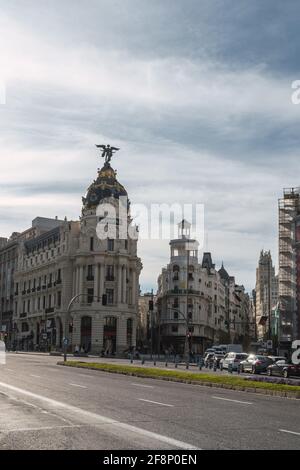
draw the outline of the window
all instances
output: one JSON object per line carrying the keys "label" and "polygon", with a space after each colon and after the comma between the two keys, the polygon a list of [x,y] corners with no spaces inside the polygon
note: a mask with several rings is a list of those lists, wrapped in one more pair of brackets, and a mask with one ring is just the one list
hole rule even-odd
{"label": "window", "polygon": [[59,309],[61,306],[61,301],[62,297],[61,293],[62,294],[60,290],[57,294],[57,305]]}
{"label": "window", "polygon": [[109,281],[113,281],[114,279],[114,266],[112,265],[108,265],[106,268],[106,280]]}
{"label": "window", "polygon": [[91,237],[90,240],[90,251],[94,251],[94,237]]}
{"label": "window", "polygon": [[88,265],[88,267],[87,280],[90,281],[94,280],[94,266],[92,265]]}
{"label": "window", "polygon": [[114,290],[112,289],[106,289],[107,300],[107,304],[110,305],[112,305],[114,302]]}
{"label": "window", "polygon": [[174,319],[177,320],[178,320],[178,312],[176,312],[178,311],[174,312]]}
{"label": "window", "polygon": [[173,325],[172,327],[172,331],[173,333],[177,333],[178,331],[178,326],[177,325]]}
{"label": "window", "polygon": [[114,240],[110,239],[107,240],[108,244],[108,251],[114,251]]}
{"label": "window", "polygon": [[23,332],[28,332],[29,330],[29,328],[28,323],[22,323],[21,330]]}
{"label": "window", "polygon": [[89,288],[88,290],[87,288],[87,302],[88,304],[92,304],[94,300],[94,290],[93,288]]}

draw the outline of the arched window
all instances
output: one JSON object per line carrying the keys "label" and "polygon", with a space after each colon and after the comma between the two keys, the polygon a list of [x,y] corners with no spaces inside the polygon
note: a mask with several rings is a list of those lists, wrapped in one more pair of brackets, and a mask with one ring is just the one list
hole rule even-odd
{"label": "arched window", "polygon": [[180,267],[177,265],[173,265],[173,272],[179,272],[180,271]]}

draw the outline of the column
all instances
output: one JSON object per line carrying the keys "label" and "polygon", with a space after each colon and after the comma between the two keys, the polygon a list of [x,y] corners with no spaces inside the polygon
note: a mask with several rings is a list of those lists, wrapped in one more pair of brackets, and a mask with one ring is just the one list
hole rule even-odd
{"label": "column", "polygon": [[[78,265],[76,268],[76,295],[80,294],[79,293],[79,274],[80,268]],[[78,302],[80,301],[78,300],[77,300]]]}
{"label": "column", "polygon": [[76,286],[76,267],[75,267],[72,272],[73,277],[72,290],[72,297],[76,295],[77,291]]}
{"label": "column", "polygon": [[[82,294],[83,292],[83,267],[81,264],[79,272],[79,292],[77,293]],[[79,299],[82,300],[84,299]]]}
{"label": "column", "polygon": [[123,266],[123,274],[122,291],[122,303],[126,304],[126,299],[127,283],[126,266]]}
{"label": "column", "polygon": [[104,294],[104,286],[105,270],[105,266],[103,262],[100,266],[100,296],[102,299],[102,295]]}
{"label": "column", "polygon": [[137,292],[136,279],[136,273],[133,269],[132,274],[132,304],[135,306],[137,302],[136,301]]}
{"label": "column", "polygon": [[[97,297],[99,296],[99,266],[96,262],[95,266],[94,279],[94,296]],[[98,300],[94,299],[95,303],[97,301],[98,303]]]}
{"label": "column", "polygon": [[118,267],[118,304],[122,303],[122,267],[120,264]]}

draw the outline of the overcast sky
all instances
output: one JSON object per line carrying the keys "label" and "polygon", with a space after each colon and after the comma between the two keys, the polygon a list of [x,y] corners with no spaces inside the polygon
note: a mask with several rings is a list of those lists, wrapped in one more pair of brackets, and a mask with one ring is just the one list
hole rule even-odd
{"label": "overcast sky", "polygon": [[[203,203],[205,207],[205,251],[210,251],[218,268],[223,260],[229,273],[249,290],[254,287],[256,266],[261,248],[270,249],[277,264],[277,205],[283,187],[300,186],[299,157],[300,107],[291,103],[291,83],[300,78],[299,1],[263,0],[64,0],[0,0],[0,81],[6,85],[6,103],[0,105],[1,182],[0,187],[0,236],[9,236],[12,232],[26,229],[37,215],[78,220],[81,210],[81,199],[102,163],[96,152],[94,143],[109,143],[121,147],[112,164],[118,171],[118,180],[127,188],[132,203]],[[156,288],[156,277],[169,258],[169,246],[167,240],[159,242],[141,242],[138,248],[144,267],[141,278],[142,290]]]}

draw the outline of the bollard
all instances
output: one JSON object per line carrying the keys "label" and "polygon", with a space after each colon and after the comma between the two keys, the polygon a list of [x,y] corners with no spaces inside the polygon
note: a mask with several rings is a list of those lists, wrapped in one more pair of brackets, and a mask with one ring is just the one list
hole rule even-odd
{"label": "bollard", "polygon": [[153,363],[154,365],[155,367],[156,365],[156,361],[155,359]]}
{"label": "bollard", "polygon": [[131,353],[131,364],[133,364],[133,355]]}
{"label": "bollard", "polygon": [[142,365],[146,364],[145,363],[145,360],[143,356],[142,361]]}
{"label": "bollard", "polygon": [[237,367],[237,373],[240,374],[241,372],[240,368],[241,370],[240,365],[241,364],[238,364]]}

